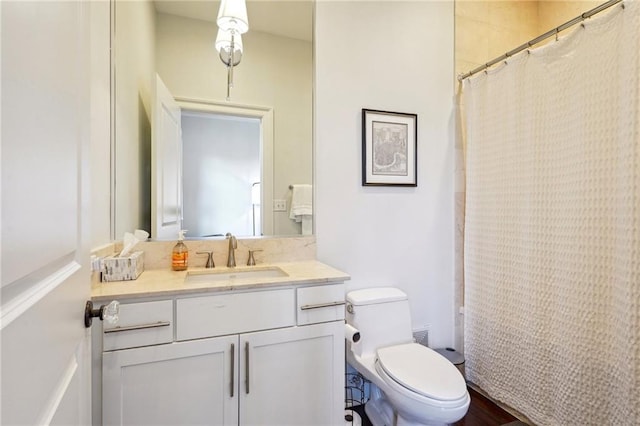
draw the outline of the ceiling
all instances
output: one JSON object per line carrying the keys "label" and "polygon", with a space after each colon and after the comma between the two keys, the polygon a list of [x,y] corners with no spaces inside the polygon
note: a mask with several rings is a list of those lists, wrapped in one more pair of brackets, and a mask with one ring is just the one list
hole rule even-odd
{"label": "ceiling", "polygon": [[[247,13],[249,21],[249,31],[260,31],[286,37],[308,41],[312,41],[312,30],[313,0],[247,0]],[[156,10],[160,13],[170,14],[189,18],[215,22],[217,17],[220,1],[214,0],[154,0]]]}

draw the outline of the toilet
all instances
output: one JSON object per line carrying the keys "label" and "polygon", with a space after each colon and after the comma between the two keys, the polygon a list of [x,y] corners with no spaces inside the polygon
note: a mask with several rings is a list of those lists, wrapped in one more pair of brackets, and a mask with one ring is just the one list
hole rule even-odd
{"label": "toilet", "polygon": [[411,319],[407,295],[399,289],[389,287],[364,289],[350,292],[346,295],[347,324],[359,331],[359,340],[347,339],[347,362],[373,384],[370,399],[365,406],[365,411],[374,426],[397,426],[414,425],[437,426],[451,424],[462,418],[468,410],[470,399],[464,378],[456,367],[444,357],[431,349],[414,342],[411,326]]}

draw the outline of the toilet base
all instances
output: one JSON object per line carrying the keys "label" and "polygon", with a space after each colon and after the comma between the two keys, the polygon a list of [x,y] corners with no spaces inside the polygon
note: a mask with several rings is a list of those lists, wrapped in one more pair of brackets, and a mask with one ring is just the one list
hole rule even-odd
{"label": "toilet base", "polygon": [[370,399],[365,405],[365,412],[373,425],[374,426],[395,426],[395,414],[392,407],[383,393],[377,386],[373,385],[371,388]]}
{"label": "toilet base", "polygon": [[447,423],[439,423],[435,422],[424,423],[420,423],[413,421],[406,420],[396,413],[383,392],[377,387],[377,386],[372,385],[370,400],[365,405],[365,411],[368,418],[374,426],[447,426]]}

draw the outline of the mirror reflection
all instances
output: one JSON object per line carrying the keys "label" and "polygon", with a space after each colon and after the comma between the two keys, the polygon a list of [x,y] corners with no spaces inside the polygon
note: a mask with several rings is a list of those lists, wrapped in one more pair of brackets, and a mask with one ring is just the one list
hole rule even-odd
{"label": "mirror reflection", "polygon": [[[188,166],[183,169],[183,227],[193,235],[204,237],[224,236],[227,231],[235,235],[261,235],[260,215],[261,205],[260,128],[260,120],[252,117],[241,117],[211,113],[184,111],[182,116],[183,164]],[[222,210],[216,206],[226,206]]]}
{"label": "mirror reflection", "polygon": [[[153,239],[175,239],[177,229],[183,227],[191,238],[210,237],[231,232],[239,236],[264,235],[299,235],[310,232],[310,222],[291,215],[292,185],[312,184],[312,1],[247,1],[249,31],[242,35],[242,61],[234,68],[231,100],[227,101],[227,69],[215,48],[219,1],[121,1],[114,2],[113,40],[114,44],[114,105],[113,238],[120,238],[125,231],[144,229],[150,231]],[[163,102],[159,86],[165,87],[170,100]]]}

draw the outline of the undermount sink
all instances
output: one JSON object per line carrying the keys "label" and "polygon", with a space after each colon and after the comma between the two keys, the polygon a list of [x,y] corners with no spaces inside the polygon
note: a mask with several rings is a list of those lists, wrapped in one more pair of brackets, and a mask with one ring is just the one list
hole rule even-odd
{"label": "undermount sink", "polygon": [[289,275],[278,267],[268,267],[270,268],[238,270],[221,272],[211,271],[189,271],[185,280],[186,284],[198,284],[222,281],[229,281],[251,279],[256,279],[280,277],[286,277]]}

